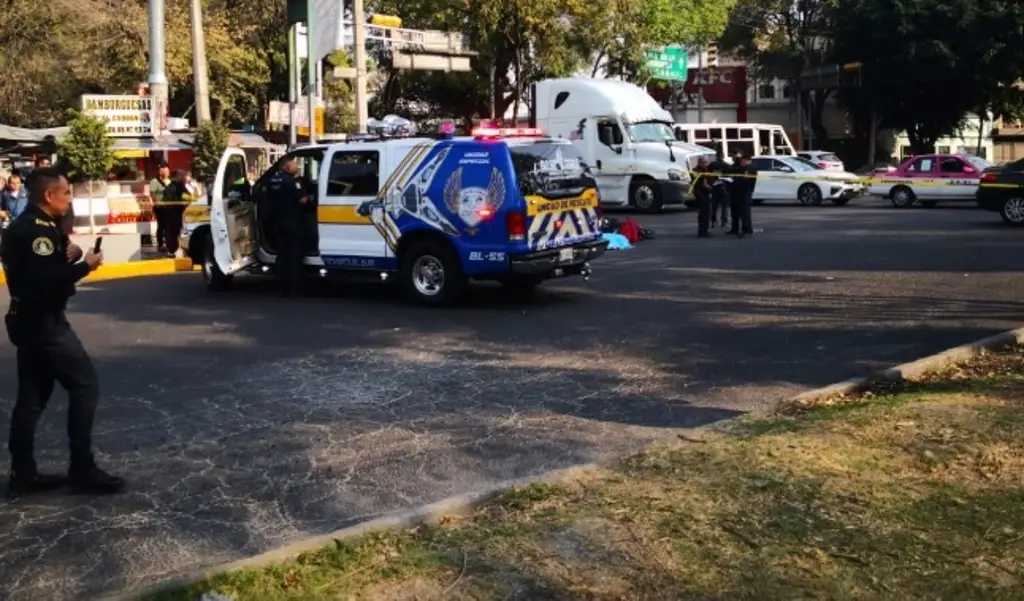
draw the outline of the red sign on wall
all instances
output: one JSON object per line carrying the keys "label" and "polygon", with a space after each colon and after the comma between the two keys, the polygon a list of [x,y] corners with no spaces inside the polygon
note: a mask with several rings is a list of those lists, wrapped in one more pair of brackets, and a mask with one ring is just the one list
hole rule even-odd
{"label": "red sign on wall", "polygon": [[648,93],[661,104],[665,106],[672,104],[672,97],[675,93],[675,104],[682,106],[696,106],[698,102],[698,94],[703,95],[704,105],[725,104],[737,104],[737,122],[745,122],[747,114],[747,69],[743,66],[730,66],[728,67],[706,67],[703,71],[693,68],[689,69],[687,79],[681,90],[676,88],[655,82],[648,86]]}

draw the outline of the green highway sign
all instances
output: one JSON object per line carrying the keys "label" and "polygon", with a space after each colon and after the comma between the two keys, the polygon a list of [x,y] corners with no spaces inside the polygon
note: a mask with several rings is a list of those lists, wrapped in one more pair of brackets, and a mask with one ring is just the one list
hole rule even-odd
{"label": "green highway sign", "polygon": [[688,50],[679,46],[667,46],[657,50],[645,51],[645,66],[653,72],[653,78],[672,81],[686,81],[688,68]]}

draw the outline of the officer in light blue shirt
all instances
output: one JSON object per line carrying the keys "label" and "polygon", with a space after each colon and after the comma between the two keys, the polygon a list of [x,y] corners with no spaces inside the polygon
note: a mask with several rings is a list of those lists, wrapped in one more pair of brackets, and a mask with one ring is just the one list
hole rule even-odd
{"label": "officer in light blue shirt", "polygon": [[21,180],[20,174],[14,172],[10,177],[6,186],[0,193],[0,212],[5,220],[12,221],[25,211],[28,205],[28,201],[27,192]]}

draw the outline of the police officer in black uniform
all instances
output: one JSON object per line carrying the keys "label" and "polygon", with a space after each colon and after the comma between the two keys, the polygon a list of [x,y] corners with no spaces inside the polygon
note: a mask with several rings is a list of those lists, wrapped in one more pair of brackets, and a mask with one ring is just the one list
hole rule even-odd
{"label": "police officer in black uniform", "polygon": [[734,195],[733,202],[734,212],[733,217],[734,221],[730,232],[741,238],[753,235],[752,218],[752,196],[756,185],[757,175],[757,170],[750,155],[740,155],[736,169],[737,180],[734,184]]}
{"label": "police officer in black uniform", "polygon": [[309,203],[306,184],[298,176],[298,165],[296,159],[292,158],[283,164],[280,169],[268,182],[268,194],[271,206],[271,216],[276,239],[276,266],[281,288],[281,296],[302,296],[303,270],[303,262],[305,251],[303,219],[304,210]]}
{"label": "police officer in black uniform", "polygon": [[[716,227],[720,224],[722,228],[728,227],[730,216],[730,182],[724,177],[716,178],[712,186],[711,227]],[[724,160],[722,152],[718,150],[715,160],[708,166],[711,172],[719,174],[729,174],[732,168],[730,164]]]}
{"label": "police officer in black uniform", "polygon": [[[7,492],[10,497],[61,487],[66,481],[75,491],[91,494],[117,493],[123,486],[123,480],[99,470],[94,461],[91,439],[94,415],[99,396],[98,377],[90,358],[72,329],[64,313],[68,300],[75,292],[75,284],[102,263],[102,253],[91,250],[85,254],[59,229],[59,222],[70,208],[71,196],[68,181],[56,170],[46,167],[33,170],[27,181],[30,205],[9,227],[0,250],[11,299],[5,321],[8,337],[17,349],[17,397],[11,419],[9,445],[11,469]],[[68,428],[71,456],[68,478],[38,472],[34,459],[34,441],[37,422],[51,396],[56,381],[69,393]]]}
{"label": "police officer in black uniform", "polygon": [[702,157],[698,159],[698,164],[693,170],[693,176],[695,179],[693,187],[698,209],[698,237],[710,237],[709,228],[711,205],[712,188],[715,178],[709,175],[710,171],[707,160]]}

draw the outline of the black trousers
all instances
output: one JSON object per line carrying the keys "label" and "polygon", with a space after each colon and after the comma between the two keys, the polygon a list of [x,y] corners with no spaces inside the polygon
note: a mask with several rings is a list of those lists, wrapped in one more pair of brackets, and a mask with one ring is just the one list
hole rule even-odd
{"label": "black trousers", "polygon": [[156,205],[153,209],[154,216],[156,221],[156,229],[154,241],[159,248],[166,249],[167,245],[166,235],[167,229],[167,206]]}
{"label": "black trousers", "polygon": [[303,261],[305,253],[305,239],[301,220],[297,217],[280,219],[275,228],[277,249],[275,266],[282,293],[301,292],[303,280]]}
{"label": "black trousers", "polygon": [[734,196],[732,204],[732,214],[733,222],[730,231],[746,234],[753,234],[753,229],[751,219],[751,214],[752,200],[748,193],[741,193]]}
{"label": "black trousers", "polygon": [[179,206],[174,205],[165,207],[165,223],[164,227],[165,245],[169,253],[176,253],[179,247],[179,238],[182,228],[183,220],[184,206]]}
{"label": "black trousers", "polygon": [[712,223],[720,223],[724,224],[729,223],[730,197],[728,186],[725,184],[721,184],[712,187],[712,198],[711,219]]}
{"label": "black trousers", "polygon": [[92,450],[92,432],[95,412],[99,397],[98,377],[91,360],[63,313],[44,314],[8,314],[5,320],[9,338],[17,349],[17,396],[11,419],[8,449],[11,455],[11,469],[32,473],[36,468],[34,457],[34,442],[37,423],[53,392],[55,383],[59,382],[69,395],[69,405],[67,429],[71,454],[71,471],[86,470],[94,465]]}
{"label": "black trousers", "polygon": [[708,190],[696,189],[695,195],[698,211],[698,234],[704,234],[708,233],[711,213],[711,192]]}

